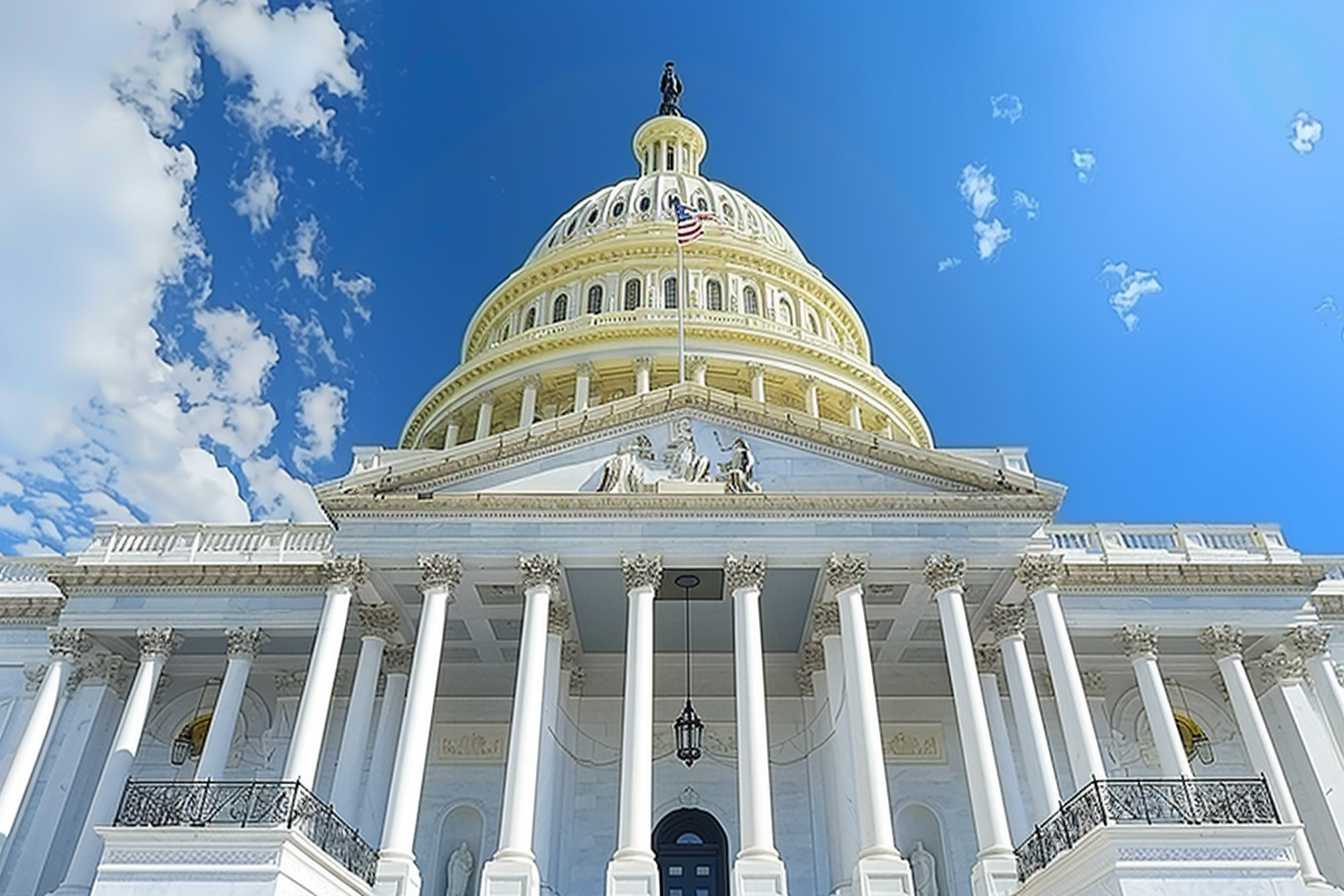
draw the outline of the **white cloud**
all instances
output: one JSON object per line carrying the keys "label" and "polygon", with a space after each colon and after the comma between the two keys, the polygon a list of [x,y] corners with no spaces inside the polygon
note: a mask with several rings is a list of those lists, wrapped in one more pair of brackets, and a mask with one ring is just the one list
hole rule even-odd
{"label": "white cloud", "polygon": [[239,194],[231,204],[238,214],[248,219],[251,231],[255,234],[269,230],[277,211],[280,195],[280,184],[275,174],[269,154],[263,151],[258,153],[252,168],[242,183],[231,183],[232,188]]}
{"label": "white cloud", "polygon": [[1033,220],[1038,216],[1039,208],[1039,201],[1024,192],[1020,190],[1015,190],[1013,196],[1013,201],[1014,207],[1023,212],[1028,220]]}
{"label": "white cloud", "polygon": [[371,319],[371,310],[364,301],[367,297],[373,293],[376,287],[371,277],[363,274],[354,274],[347,278],[338,271],[332,274],[332,285],[339,291],[351,302],[353,311],[367,324]]}
{"label": "white cloud", "polygon": [[1107,261],[1100,272],[1103,280],[1113,277],[1117,289],[1109,296],[1109,303],[1120,318],[1127,331],[1132,332],[1136,327],[1139,319],[1134,310],[1142,297],[1162,292],[1162,288],[1155,271],[1131,270],[1127,263]]}
{"label": "white cloud", "polygon": [[941,273],[954,268],[960,265],[963,261],[958,257],[948,256],[938,261],[937,266],[937,271]]}
{"label": "white cloud", "polygon": [[105,492],[99,491],[85,493],[81,495],[81,502],[90,512],[93,521],[108,521],[122,523],[134,523],[139,522],[131,511]]}
{"label": "white cloud", "polygon": [[0,496],[22,494],[24,490],[22,485],[18,480],[0,470]]}
{"label": "white cloud", "polygon": [[1075,168],[1077,179],[1082,183],[1090,182],[1096,163],[1096,155],[1090,150],[1083,150],[1072,148],[1072,162]]}
{"label": "white cloud", "polygon": [[0,504],[0,530],[23,536],[31,536],[36,534],[35,521],[33,514],[22,510],[17,510],[9,504]]}
{"label": "white cloud", "polygon": [[332,368],[339,368],[341,364],[333,342],[315,313],[310,311],[306,320],[286,311],[281,311],[280,316],[299,355],[297,362],[303,373],[309,377],[316,374],[315,357],[322,357]]}
{"label": "white cloud", "polygon": [[976,218],[982,219],[997,202],[997,196],[995,192],[995,178],[984,165],[967,164],[962,170],[958,186],[961,195]]}
{"label": "white cloud", "polygon": [[981,260],[989,260],[994,257],[1002,246],[1011,239],[1011,229],[1003,225],[999,219],[995,218],[988,221],[979,220],[974,223],[973,228],[977,241],[977,249]]}
{"label": "white cloud", "polygon": [[32,539],[28,539],[22,542],[14,544],[12,547],[14,554],[21,556],[40,556],[53,555],[57,553],[54,549]]}
{"label": "white cloud", "polygon": [[1323,126],[1321,122],[1315,119],[1308,113],[1304,111],[1299,111],[1290,124],[1289,142],[1293,149],[1300,154],[1306,154],[1312,152],[1323,135]]}
{"label": "white cloud", "polygon": [[284,519],[300,522],[318,522],[326,519],[310,485],[295,478],[282,467],[277,456],[252,458],[243,463],[243,468],[252,492],[251,505],[256,516],[263,519]]}
{"label": "white cloud", "polygon": [[345,390],[329,383],[322,383],[300,392],[298,398],[299,407],[296,414],[300,441],[293,449],[292,459],[297,469],[310,474],[315,461],[329,460],[333,454],[337,437],[345,424],[345,405],[347,394]]}
{"label": "white cloud", "polygon": [[310,214],[307,218],[298,221],[293,236],[285,249],[285,253],[277,258],[277,266],[286,261],[292,262],[296,273],[303,282],[311,288],[316,288],[321,271],[317,253],[321,249],[323,238],[319,222],[315,216]]}
{"label": "white cloud", "polygon": [[992,111],[992,117],[996,119],[1002,118],[1007,120],[1010,124],[1015,124],[1022,116],[1024,112],[1024,106],[1019,96],[1008,94],[1001,94],[990,99]]}

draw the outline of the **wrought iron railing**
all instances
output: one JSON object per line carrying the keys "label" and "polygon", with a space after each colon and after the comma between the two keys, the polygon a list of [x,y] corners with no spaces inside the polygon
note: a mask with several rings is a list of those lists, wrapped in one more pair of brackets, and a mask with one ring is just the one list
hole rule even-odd
{"label": "wrought iron railing", "polygon": [[1262,778],[1241,778],[1109,779],[1092,781],[1061,806],[1056,813],[1037,826],[1033,834],[1016,849],[1019,878],[1023,882],[1095,828],[1110,824],[1227,824],[1278,823],[1279,817],[1266,781]]}
{"label": "wrought iron railing", "polygon": [[359,836],[358,832],[338,816],[332,808],[299,782],[257,781],[246,782],[144,781],[128,781],[113,825],[127,827],[203,827],[207,826],[278,827],[297,830],[350,871],[372,886],[375,880],[378,852]]}

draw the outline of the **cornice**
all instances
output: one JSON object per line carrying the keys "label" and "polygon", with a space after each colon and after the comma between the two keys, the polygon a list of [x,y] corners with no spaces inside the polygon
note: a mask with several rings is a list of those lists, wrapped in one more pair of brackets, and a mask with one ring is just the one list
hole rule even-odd
{"label": "cornice", "polygon": [[1180,563],[1156,564],[1123,564],[1065,563],[1063,576],[1059,583],[1061,590],[1100,592],[1136,589],[1168,589],[1172,588],[1226,591],[1277,591],[1309,594],[1323,577],[1323,567],[1310,564],[1279,564],[1263,563],[1241,564]]}
{"label": "cornice", "polygon": [[0,598],[0,626],[49,626],[55,624],[65,603],[65,598],[57,596],[50,597],[8,597]]}
{"label": "cornice", "polygon": [[325,564],[317,563],[296,564],[126,565],[108,565],[66,566],[52,572],[51,579],[65,594],[83,590],[131,587],[143,589],[174,590],[234,589],[240,587],[313,591],[324,591],[328,582]]}

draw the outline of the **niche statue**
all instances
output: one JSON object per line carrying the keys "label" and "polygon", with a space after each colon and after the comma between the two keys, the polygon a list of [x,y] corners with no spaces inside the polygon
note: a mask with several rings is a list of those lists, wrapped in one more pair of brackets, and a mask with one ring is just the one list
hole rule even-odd
{"label": "niche statue", "polygon": [[939,889],[936,876],[936,866],[934,856],[924,849],[922,841],[917,841],[909,857],[909,861],[912,872],[915,896],[939,896]]}
{"label": "niche statue", "polygon": [[453,852],[449,858],[447,866],[447,881],[446,896],[466,896],[468,886],[472,873],[475,868],[475,857],[464,840],[459,847]]}

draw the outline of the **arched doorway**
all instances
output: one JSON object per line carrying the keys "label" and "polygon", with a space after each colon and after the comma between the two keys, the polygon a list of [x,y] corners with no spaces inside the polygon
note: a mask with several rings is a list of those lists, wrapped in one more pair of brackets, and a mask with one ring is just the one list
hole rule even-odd
{"label": "arched doorway", "polygon": [[718,821],[706,811],[686,808],[671,812],[658,823],[653,836],[655,856],[659,869],[662,896],[728,896],[728,859],[727,836]]}

